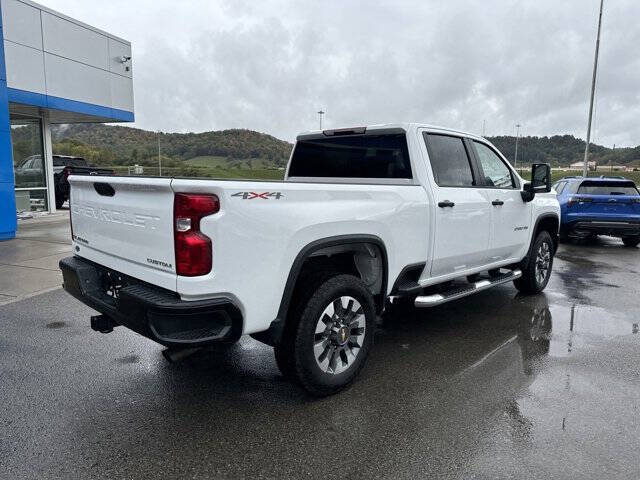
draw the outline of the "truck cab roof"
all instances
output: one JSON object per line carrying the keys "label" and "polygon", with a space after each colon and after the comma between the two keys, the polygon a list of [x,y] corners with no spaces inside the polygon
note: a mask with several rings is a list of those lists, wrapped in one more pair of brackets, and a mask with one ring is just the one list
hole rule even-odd
{"label": "truck cab roof", "polygon": [[472,133],[450,128],[425,123],[407,122],[401,122],[399,123],[375,124],[361,126],[339,127],[341,128],[318,130],[311,130],[302,132],[297,136],[297,140],[313,138],[313,137],[338,135],[387,133],[394,131],[402,131],[406,132],[416,130],[414,129],[422,128],[434,131],[445,132],[480,140],[487,140],[482,137]]}

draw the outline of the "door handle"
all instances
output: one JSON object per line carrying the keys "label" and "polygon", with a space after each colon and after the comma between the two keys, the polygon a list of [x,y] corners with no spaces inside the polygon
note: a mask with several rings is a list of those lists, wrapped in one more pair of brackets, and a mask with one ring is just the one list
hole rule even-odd
{"label": "door handle", "polygon": [[453,207],[454,207],[455,203],[448,200],[446,200],[438,203],[438,206],[442,208]]}
{"label": "door handle", "polygon": [[497,206],[499,206],[504,205],[504,201],[497,199],[492,201],[492,205]]}

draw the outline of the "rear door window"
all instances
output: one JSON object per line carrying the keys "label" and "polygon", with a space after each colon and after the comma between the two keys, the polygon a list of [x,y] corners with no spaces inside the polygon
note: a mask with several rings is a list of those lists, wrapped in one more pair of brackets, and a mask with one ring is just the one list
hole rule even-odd
{"label": "rear door window", "polygon": [[511,171],[500,157],[488,146],[475,140],[473,143],[476,151],[478,160],[484,176],[484,185],[490,187],[504,189],[511,189],[515,188],[515,183]]}
{"label": "rear door window", "polygon": [[389,179],[412,179],[412,173],[405,133],[399,134],[395,134],[334,136],[319,138],[299,140],[296,144],[287,176],[292,177]]}
{"label": "rear door window", "polygon": [[561,194],[565,187],[567,183],[566,181],[560,181],[562,182],[557,182],[553,187],[554,191],[555,189],[558,194]]}
{"label": "rear door window", "polygon": [[569,194],[575,194],[580,186],[580,182],[578,181],[569,181],[565,187],[566,192]]}
{"label": "rear door window", "polygon": [[435,182],[442,187],[467,187],[474,186],[475,182],[471,166],[470,159],[462,138],[446,135],[425,133],[424,136],[426,142]]}
{"label": "rear door window", "polygon": [[580,186],[577,193],[579,194],[594,195],[618,195],[635,196],[640,195],[633,182],[594,182],[584,181]]}

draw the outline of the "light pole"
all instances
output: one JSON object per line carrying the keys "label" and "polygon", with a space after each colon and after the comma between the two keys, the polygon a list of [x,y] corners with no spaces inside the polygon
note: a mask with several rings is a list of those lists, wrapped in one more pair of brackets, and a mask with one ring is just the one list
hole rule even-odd
{"label": "light pole", "polygon": [[514,168],[517,169],[518,146],[519,136],[519,130],[521,126],[520,124],[516,124],[516,140],[515,147],[514,164]]}
{"label": "light pole", "polygon": [[161,158],[160,139],[160,133],[161,132],[157,131],[157,136],[158,154],[158,158],[159,172],[159,176],[162,176],[162,169]]}
{"label": "light pole", "polygon": [[320,110],[316,113],[319,115],[319,129],[322,130],[322,123],[323,115],[326,113],[322,110]]}
{"label": "light pole", "polygon": [[583,177],[588,177],[588,166],[589,146],[590,140],[592,119],[597,72],[598,57],[599,53],[600,36],[603,10],[603,0],[601,0],[600,5],[596,44],[591,88],[587,135],[584,157],[583,173]]}

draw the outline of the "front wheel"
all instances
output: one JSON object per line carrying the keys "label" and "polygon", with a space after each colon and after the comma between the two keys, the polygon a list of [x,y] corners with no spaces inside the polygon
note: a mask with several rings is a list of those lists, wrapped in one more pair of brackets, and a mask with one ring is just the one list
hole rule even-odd
{"label": "front wheel", "polygon": [[289,320],[296,323],[296,328],[287,329],[292,338],[283,339],[279,352],[280,360],[278,364],[285,367],[285,375],[295,380],[314,396],[327,396],[338,392],[350,384],[363,367],[373,343],[375,319],[375,309],[372,295],[361,280],[351,275],[337,275],[323,282],[303,300]]}
{"label": "front wheel", "polygon": [[628,247],[632,248],[637,246],[640,242],[640,236],[629,236],[627,237],[622,237],[622,240],[625,246]]}
{"label": "front wheel", "polygon": [[534,294],[542,292],[548,283],[551,273],[553,264],[554,248],[553,241],[550,235],[547,231],[543,231],[538,234],[531,249],[527,263],[522,269],[522,276],[513,283],[520,292],[530,294]]}

